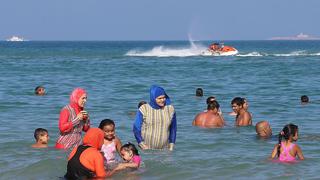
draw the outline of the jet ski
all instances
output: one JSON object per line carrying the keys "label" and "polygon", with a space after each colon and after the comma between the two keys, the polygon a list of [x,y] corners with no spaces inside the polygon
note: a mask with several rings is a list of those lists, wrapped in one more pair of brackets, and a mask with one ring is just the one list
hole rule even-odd
{"label": "jet ski", "polygon": [[207,50],[202,53],[203,55],[208,56],[232,56],[238,54],[238,50],[231,46],[225,46],[224,44],[214,43],[215,44],[211,44]]}

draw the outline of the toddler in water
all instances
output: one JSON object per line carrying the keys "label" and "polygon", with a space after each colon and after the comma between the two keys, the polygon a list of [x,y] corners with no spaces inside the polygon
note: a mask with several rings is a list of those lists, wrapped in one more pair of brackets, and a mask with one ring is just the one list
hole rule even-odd
{"label": "toddler in water", "polygon": [[118,164],[118,165],[112,172],[112,174],[117,171],[126,169],[128,168],[135,169],[139,168],[141,160],[141,157],[140,157],[137,149],[134,144],[133,144],[129,142],[128,143],[122,146],[120,151],[122,157],[125,162],[123,163]]}
{"label": "toddler in water", "polygon": [[104,154],[105,161],[105,165],[107,169],[112,169],[116,163],[115,154],[116,156],[116,150],[120,156],[120,149],[122,145],[120,140],[115,134],[115,124],[113,120],[109,119],[105,119],[100,122],[99,128],[104,131],[105,135],[104,136],[104,143],[102,146],[101,150]]}
{"label": "toddler in water", "polygon": [[[293,141],[297,141],[298,137],[298,126],[297,126],[293,124],[287,124],[279,134],[279,143],[275,145],[275,146],[271,155],[271,157],[272,159],[276,157],[276,155],[277,155],[280,161],[283,162],[291,162],[295,161],[296,157],[297,156],[298,156],[300,160],[304,160],[304,155],[303,157],[302,151],[298,145],[293,143]],[[282,138],[284,138],[284,141],[282,141]]]}
{"label": "toddler in water", "polygon": [[34,138],[36,139],[36,143],[31,146],[31,147],[36,148],[47,148],[48,146],[49,137],[48,132],[46,129],[41,128],[37,128],[34,133]]}

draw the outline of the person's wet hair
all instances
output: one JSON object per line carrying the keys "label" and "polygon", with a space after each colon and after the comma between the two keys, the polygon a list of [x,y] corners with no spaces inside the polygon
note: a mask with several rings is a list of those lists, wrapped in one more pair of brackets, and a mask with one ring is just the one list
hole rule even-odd
{"label": "person's wet hair", "polygon": [[290,137],[295,136],[295,135],[298,130],[298,126],[290,123],[290,124],[285,125],[281,132],[279,133],[279,137],[278,142],[279,144],[277,152],[278,158],[280,155],[280,150],[282,138],[286,139],[284,140],[289,140]]}
{"label": "person's wet hair", "polygon": [[207,105],[212,102],[217,100],[216,99],[214,96],[209,96],[211,97],[208,97],[206,101]]}
{"label": "person's wet hair", "polygon": [[207,110],[214,110],[215,108],[218,109],[220,108],[220,106],[218,102],[214,100],[215,101],[210,101],[208,105],[207,106]]}
{"label": "person's wet hair", "polygon": [[42,128],[38,128],[36,129],[35,129],[34,133],[34,137],[36,140],[37,141],[38,141],[40,136],[42,136],[49,133],[48,132],[46,129]]}
{"label": "person's wet hair", "polygon": [[103,130],[104,126],[111,125],[113,125],[115,128],[115,124],[113,120],[109,119],[105,119],[101,121],[99,125],[99,128]]}
{"label": "person's wet hair", "polygon": [[203,89],[201,88],[197,88],[196,91],[196,96],[201,97],[203,96]]}
{"label": "person's wet hair", "polygon": [[132,151],[134,155],[139,155],[139,154],[138,150],[135,145],[129,142],[125,144],[121,147],[120,151],[124,150],[127,151]]}
{"label": "person's wet hair", "polygon": [[244,103],[244,99],[240,97],[235,97],[231,102],[231,106],[233,104],[237,104],[238,106],[242,106]]}
{"label": "person's wet hair", "polygon": [[301,95],[301,102],[304,103],[308,103],[309,101],[309,99],[307,95],[303,95],[302,97]]}

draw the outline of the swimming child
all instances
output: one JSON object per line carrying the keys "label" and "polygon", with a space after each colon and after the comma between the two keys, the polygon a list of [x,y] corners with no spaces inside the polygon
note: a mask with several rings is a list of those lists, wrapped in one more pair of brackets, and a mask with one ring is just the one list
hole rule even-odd
{"label": "swimming child", "polygon": [[118,166],[113,170],[112,174],[117,171],[122,170],[129,168],[133,169],[137,169],[140,167],[141,159],[141,158],[135,145],[129,142],[128,143],[122,146],[120,151],[122,157],[125,162],[118,164]]}
{"label": "swimming child", "polygon": [[198,97],[202,97],[203,95],[203,89],[201,88],[197,88],[196,91],[196,96]]}
{"label": "swimming child", "polygon": [[109,119],[105,119],[100,122],[99,128],[104,131],[104,143],[102,146],[101,150],[104,154],[105,161],[105,165],[107,169],[112,169],[116,163],[116,153],[117,151],[120,156],[120,150],[122,145],[120,140],[115,134],[115,124],[113,120]]}
{"label": "swimming child", "polygon": [[[303,157],[302,151],[298,145],[293,143],[293,141],[297,141],[298,139],[298,126],[297,126],[293,124],[287,124],[279,134],[279,143],[275,145],[275,146],[271,155],[271,158],[274,159],[277,155],[278,157],[281,162],[291,162],[295,161],[297,155],[300,160],[304,160],[304,155]],[[284,138],[284,141],[282,141],[282,138]]]}
{"label": "swimming child", "polygon": [[45,95],[45,88],[42,86],[37,86],[35,89],[35,94],[39,96],[41,96]]}
{"label": "swimming child", "polygon": [[31,146],[31,147],[36,148],[47,148],[48,146],[49,137],[48,132],[46,129],[41,128],[37,128],[34,133],[34,138],[36,139],[36,143]]}

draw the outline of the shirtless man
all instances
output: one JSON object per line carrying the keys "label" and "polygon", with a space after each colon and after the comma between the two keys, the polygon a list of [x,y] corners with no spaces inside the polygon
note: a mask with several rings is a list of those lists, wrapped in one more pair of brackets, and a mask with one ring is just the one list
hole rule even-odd
{"label": "shirtless man", "polygon": [[247,126],[252,125],[252,118],[250,113],[244,108],[244,104],[245,102],[243,98],[239,97],[235,97],[231,102],[232,107],[233,111],[237,114],[236,117],[235,122],[235,126]]}
{"label": "shirtless man", "polygon": [[221,117],[218,112],[219,112],[219,103],[216,101],[210,101],[207,106],[207,110],[206,112],[202,112],[196,115],[193,122],[192,123],[193,126],[197,126],[207,128],[219,127],[223,127],[225,124],[224,120]]}

